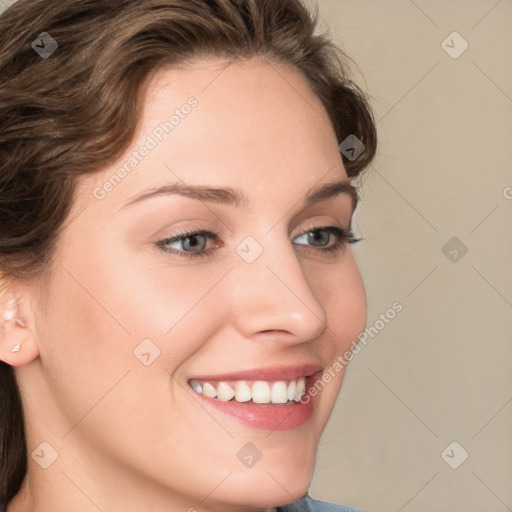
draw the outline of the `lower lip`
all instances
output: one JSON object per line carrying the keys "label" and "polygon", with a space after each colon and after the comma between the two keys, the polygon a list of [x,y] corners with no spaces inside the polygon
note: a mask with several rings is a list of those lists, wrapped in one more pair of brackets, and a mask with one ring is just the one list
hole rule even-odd
{"label": "lower lip", "polygon": [[[197,396],[211,406],[251,427],[263,430],[272,431],[281,431],[294,429],[306,423],[310,418],[314,409],[314,398],[310,395],[307,403],[299,402],[294,402],[290,404],[256,404],[251,401],[242,403],[232,400],[227,402],[197,394]],[[316,380],[316,375],[308,378],[306,390],[306,396]]]}

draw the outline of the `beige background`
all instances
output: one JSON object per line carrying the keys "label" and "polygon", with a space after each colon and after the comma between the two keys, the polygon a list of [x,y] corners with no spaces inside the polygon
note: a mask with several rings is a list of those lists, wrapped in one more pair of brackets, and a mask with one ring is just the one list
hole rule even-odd
{"label": "beige background", "polygon": [[[360,67],[360,81],[373,98],[380,136],[380,154],[362,182],[362,207],[358,213],[358,232],[366,239],[354,248],[367,288],[370,326],[397,300],[405,307],[350,363],[335,412],[321,444],[316,476],[310,491],[314,497],[377,512],[405,511],[494,512],[512,510],[512,199],[505,199],[504,190],[512,193],[512,145],[512,1],[319,0],[321,15],[336,39]],[[441,457],[442,451],[455,440],[470,454],[465,462],[453,470]],[[453,60],[440,45],[455,30],[470,44],[465,52]],[[469,249],[462,259],[456,247],[458,262],[448,260],[441,248],[455,236]],[[460,462],[461,449],[448,450],[450,463]],[[461,50],[460,40],[446,43]]]}
{"label": "beige background", "polygon": [[[375,336],[351,362],[337,407],[320,446],[317,472],[310,491],[314,497],[377,512],[405,511],[494,512],[512,510],[512,315],[511,226],[512,188],[512,1],[319,0],[321,15],[336,39],[360,67],[359,79],[373,98],[380,137],[379,157],[362,182],[362,205],[358,212],[357,230],[366,240],[354,248],[367,288],[369,305],[368,325],[372,325],[397,300],[405,308]],[[452,58],[442,49],[442,42],[456,30],[470,46],[457,58]],[[455,470],[440,455],[454,440],[459,444],[444,457],[456,466],[465,450],[470,456]],[[447,38],[452,52],[460,52],[462,39]],[[453,262],[441,250],[452,237],[457,237],[459,246],[449,246],[444,252],[459,261]],[[460,259],[462,243],[469,251]],[[12,2],[0,0],[0,10]]]}

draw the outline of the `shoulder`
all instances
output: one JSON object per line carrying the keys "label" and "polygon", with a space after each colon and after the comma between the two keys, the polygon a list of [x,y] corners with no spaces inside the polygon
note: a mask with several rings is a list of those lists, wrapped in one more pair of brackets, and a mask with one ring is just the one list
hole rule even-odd
{"label": "shoulder", "polygon": [[278,512],[365,512],[360,510],[316,500],[307,495],[295,502],[278,508]]}

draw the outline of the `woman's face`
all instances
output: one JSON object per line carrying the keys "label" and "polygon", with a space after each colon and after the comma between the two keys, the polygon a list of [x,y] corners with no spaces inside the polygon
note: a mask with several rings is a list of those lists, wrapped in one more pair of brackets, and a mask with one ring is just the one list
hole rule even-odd
{"label": "woman's face", "polygon": [[[80,181],[73,208],[58,243],[50,287],[43,290],[46,306],[37,319],[38,358],[28,367],[36,374],[28,408],[30,451],[43,439],[60,452],[58,461],[45,471],[66,472],[67,492],[76,493],[76,504],[95,502],[102,510],[160,510],[164,503],[176,504],[175,510],[246,510],[291,502],[307,491],[312,475],[318,442],[335,402],[343,374],[339,371],[307,405],[295,401],[299,379],[330,368],[366,326],[365,291],[348,243],[340,233],[349,229],[354,204],[337,141],[326,112],[301,75],[287,66],[254,60],[230,64],[212,60],[161,72],[149,88],[140,131],[127,153],[110,167]],[[168,189],[145,197],[163,186]]]}

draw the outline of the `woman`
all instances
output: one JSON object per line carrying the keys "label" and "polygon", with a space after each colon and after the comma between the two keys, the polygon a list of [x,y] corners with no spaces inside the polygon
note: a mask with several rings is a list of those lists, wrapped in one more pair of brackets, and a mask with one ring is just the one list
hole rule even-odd
{"label": "woman", "polygon": [[364,94],[348,79],[343,54],[316,31],[316,19],[299,0],[59,0],[20,0],[0,17],[0,132],[0,264],[2,293],[0,307],[1,457],[0,478],[2,507],[9,512],[77,510],[172,511],[350,510],[312,500],[308,495],[318,442],[336,400],[345,367],[339,360],[366,325],[366,295],[348,244],[356,241],[349,230],[358,195],[351,181],[371,163],[376,147],[375,125]]}

